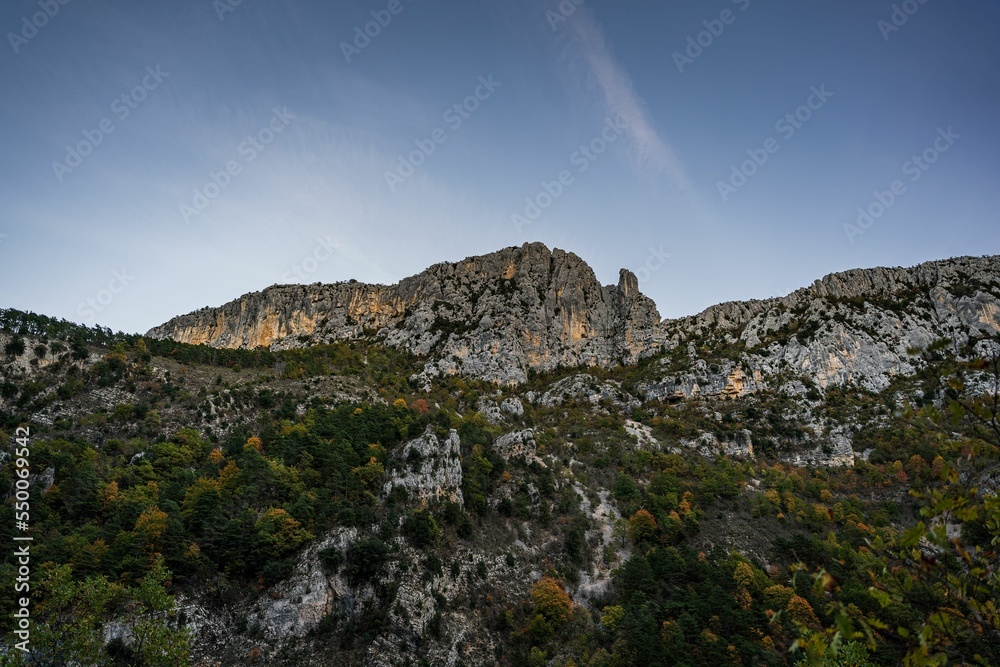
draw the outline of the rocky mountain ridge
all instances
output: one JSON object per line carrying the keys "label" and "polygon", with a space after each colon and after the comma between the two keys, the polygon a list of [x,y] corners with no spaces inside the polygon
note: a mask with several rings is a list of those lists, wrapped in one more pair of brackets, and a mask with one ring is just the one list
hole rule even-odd
{"label": "rocky mountain ridge", "polygon": [[[667,352],[684,377],[666,374],[651,381],[647,395],[691,395],[714,385],[709,393],[726,396],[753,390],[768,378],[784,372],[806,376],[820,387],[856,383],[876,391],[885,388],[894,376],[913,373],[915,362],[907,351],[947,337],[957,349],[1000,330],[1000,257],[964,257],[925,263],[912,268],[858,269],[832,274],[785,297],[719,304],[691,317],[662,321],[654,303],[640,292],[636,275],[622,268],[618,285],[601,286],[591,268],[575,254],[533,242],[457,262],[438,264],[393,286],[369,285],[354,281],[332,284],[277,286],[244,296],[219,308],[208,308],[178,317],[150,331],[147,336],[216,347],[287,349],[366,337],[427,359],[420,383],[434,376],[460,374],[508,385],[524,383],[530,370],[547,371],[560,367],[589,366],[608,368]],[[699,348],[707,348],[731,363],[725,374],[706,375]],[[733,383],[735,371],[744,376]]]}
{"label": "rocky mountain ridge", "polygon": [[636,276],[623,269],[617,286],[601,286],[591,268],[575,254],[533,243],[458,262],[438,264],[393,286],[369,285],[353,281],[328,285],[278,286],[244,296],[220,308],[204,309],[172,320],[151,330],[148,336],[188,343],[233,348],[269,347],[280,349],[372,336],[389,345],[435,359],[425,370],[431,375],[462,373],[506,384],[524,382],[528,368],[547,370],[560,366],[627,364],[658,349],[659,315],[653,302],[639,292]]}
{"label": "rocky mountain ridge", "polygon": [[[496,277],[497,257],[437,267],[402,287],[347,285],[278,288],[178,320],[192,342],[216,340],[216,349],[85,328],[29,313],[0,310],[0,429],[31,424],[39,561],[66,562],[78,579],[96,572],[112,581],[140,581],[152,554],[163,555],[173,596],[158,613],[165,632],[183,629],[192,665],[548,665],[671,664],[634,661],[635,652],[663,644],[671,654],[698,655],[697,664],[793,664],[794,626],[777,627],[767,611],[813,609],[825,625],[828,601],[796,583],[797,562],[842,564],[843,599],[875,609],[863,572],[884,572],[886,560],[873,560],[871,544],[907,531],[919,516],[912,491],[934,482],[950,457],[995,489],[996,449],[972,457],[973,438],[942,446],[955,424],[935,425],[958,386],[968,401],[995,393],[996,381],[981,364],[998,358],[996,261],[966,257],[911,269],[837,274],[782,299],[721,305],[688,319],[661,321],[628,272],[617,287],[601,287],[575,255],[510,251],[511,278]],[[134,644],[127,618],[109,610],[97,650],[119,653]],[[533,350],[577,367],[548,370],[528,363],[518,331],[530,324]],[[321,333],[286,335],[270,342],[275,351],[244,348],[310,318]],[[901,664],[899,647],[885,646],[876,664]],[[283,310],[257,310],[298,294],[302,303]],[[329,321],[359,329],[341,342]],[[655,618],[645,600],[663,592]],[[475,345],[479,351],[465,358],[452,351]],[[423,354],[407,346],[430,339]]]}

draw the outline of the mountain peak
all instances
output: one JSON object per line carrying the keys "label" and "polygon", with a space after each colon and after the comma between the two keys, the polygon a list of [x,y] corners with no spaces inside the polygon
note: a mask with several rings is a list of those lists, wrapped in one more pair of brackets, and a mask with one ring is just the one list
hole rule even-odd
{"label": "mountain peak", "polygon": [[436,264],[421,273],[389,286],[349,282],[330,284],[276,286],[244,296],[221,307],[200,310],[174,319],[149,331],[148,336],[189,343],[232,348],[270,347],[280,349],[372,336],[413,353],[435,359],[427,365],[429,374],[469,373],[495,382],[514,383],[526,381],[528,368],[551,369],[560,366],[592,365],[605,366],[632,361],[657,349],[649,335],[660,321],[654,303],[639,292],[636,276],[623,270],[618,286],[602,287],[590,266],[576,254],[535,242],[461,260]]}

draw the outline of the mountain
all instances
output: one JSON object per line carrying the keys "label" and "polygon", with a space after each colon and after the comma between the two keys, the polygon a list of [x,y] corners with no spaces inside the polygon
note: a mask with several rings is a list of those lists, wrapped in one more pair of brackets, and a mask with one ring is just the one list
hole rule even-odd
{"label": "mountain", "polygon": [[765,378],[787,371],[806,374],[821,387],[854,382],[874,390],[886,388],[892,377],[915,371],[907,350],[947,337],[958,350],[974,339],[1000,331],[1000,257],[962,258],[931,262],[912,268],[880,268],[832,274],[783,298],[721,304],[692,317],[661,321],[655,304],[641,293],[635,275],[622,268],[617,286],[601,286],[590,267],[575,254],[533,243],[453,263],[442,263],[392,286],[368,285],[353,281],[331,285],[277,286],[244,296],[219,308],[208,308],[176,318],[148,332],[147,336],[216,347],[289,349],[341,340],[369,339],[427,358],[420,380],[455,373],[504,384],[523,384],[530,370],[549,371],[559,367],[590,366],[608,368],[671,351],[705,348],[739,363],[749,377]]}
{"label": "mountain", "polygon": [[146,334],[187,343],[234,348],[267,347],[285,349],[365,337],[436,360],[425,369],[431,375],[457,372],[503,383],[525,382],[527,369],[550,370],[559,366],[607,366],[631,362],[656,350],[659,316],[652,302],[639,293],[635,275],[623,270],[617,286],[600,286],[591,268],[574,254],[535,243],[453,263],[440,263],[393,286],[369,285],[353,281],[330,285],[278,286],[250,294],[217,309],[204,309],[172,320]]}
{"label": "mountain", "polygon": [[[1000,540],[1000,428],[995,417],[1000,378],[1000,257],[959,258],[903,268],[857,270],[830,275],[783,298],[717,305],[691,317],[663,321],[627,270],[615,286],[601,286],[586,263],[571,253],[530,244],[435,267],[390,287],[352,283],[276,287],[172,320],[140,337],[12,310],[0,310],[0,440],[0,542],[31,535],[31,634],[35,663],[179,665],[437,666],[800,665],[803,644],[828,664],[896,665],[923,651],[942,664],[996,664],[1000,651],[998,555]],[[13,591],[21,568],[11,548],[0,555],[0,588]],[[16,614],[14,596],[0,596],[0,616]],[[22,486],[30,485],[30,513],[19,519]],[[10,658],[17,636],[0,639],[0,658]]]}

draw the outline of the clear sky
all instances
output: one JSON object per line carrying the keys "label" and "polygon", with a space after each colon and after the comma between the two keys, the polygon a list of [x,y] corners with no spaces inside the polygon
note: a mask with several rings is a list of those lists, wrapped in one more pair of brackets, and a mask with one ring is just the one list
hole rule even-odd
{"label": "clear sky", "polygon": [[198,0],[146,2],[83,0],[8,0],[0,15],[0,305],[139,333],[171,317],[277,283],[357,280],[389,284],[432,265],[531,241],[571,250],[590,263],[603,283],[615,283],[619,267],[631,268],[666,318],[695,313],[715,302],[782,295],[832,271],[1000,252],[1000,5],[994,0],[910,0],[898,3],[866,0],[681,0],[659,3],[616,0],[389,1]]}

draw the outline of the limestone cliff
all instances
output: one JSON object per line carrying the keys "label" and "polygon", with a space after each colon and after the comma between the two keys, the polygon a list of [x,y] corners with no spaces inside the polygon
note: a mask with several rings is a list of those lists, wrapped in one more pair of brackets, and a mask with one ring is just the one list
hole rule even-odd
{"label": "limestone cliff", "polygon": [[[422,376],[464,374],[504,384],[525,382],[528,369],[550,370],[562,365],[611,367],[668,351],[689,350],[688,362],[649,382],[649,397],[705,395],[732,397],[759,389],[769,376],[786,372],[806,376],[821,388],[853,382],[878,391],[895,376],[914,372],[914,361],[906,350],[948,337],[958,350],[975,339],[1000,331],[1000,257],[964,258],[931,262],[912,268],[877,268],[832,274],[783,298],[721,304],[689,318],[661,321],[654,303],[640,292],[636,276],[622,268],[617,286],[601,286],[591,268],[575,254],[533,243],[451,263],[441,263],[391,286],[358,283],[277,286],[244,296],[228,304],[178,317],[150,331],[149,336],[220,347],[285,349],[366,336],[428,359]],[[721,353],[729,363],[724,375],[703,373],[698,347]]]}
{"label": "limestone cliff", "polygon": [[148,335],[187,343],[234,348],[269,347],[283,349],[372,335],[388,344],[430,358],[426,372],[430,375],[464,373],[503,383],[524,382],[528,368],[546,370],[560,366],[625,364],[657,350],[659,316],[652,301],[640,294],[635,276],[623,269],[617,286],[600,286],[591,268],[575,254],[533,243],[453,263],[442,263],[392,286],[362,284],[354,281],[329,285],[277,286],[247,295],[221,307],[204,309],[172,320],[150,331]]}
{"label": "limestone cliff", "polygon": [[[755,301],[727,303],[712,307],[696,316],[662,324],[669,330],[667,347],[672,350],[687,347],[694,362],[701,348],[739,362],[745,373],[757,381],[745,384],[744,392],[759,387],[760,379],[783,373],[806,377],[821,388],[853,382],[876,392],[888,386],[893,377],[912,374],[920,360],[907,351],[944,339],[950,340],[952,350],[960,355],[978,339],[1000,332],[1000,256],[972,258],[965,257],[926,263],[913,268],[877,268],[832,274],[785,297]],[[664,377],[652,393],[664,394],[663,385],[685,384],[673,377]],[[725,380],[702,372],[703,384],[718,385]],[[680,393],[690,396],[692,391],[681,386]]]}

